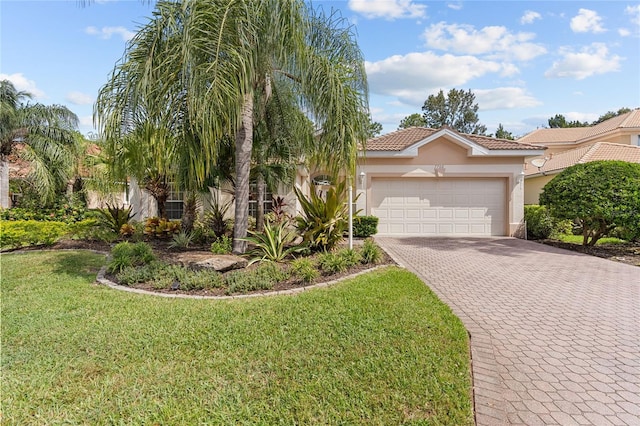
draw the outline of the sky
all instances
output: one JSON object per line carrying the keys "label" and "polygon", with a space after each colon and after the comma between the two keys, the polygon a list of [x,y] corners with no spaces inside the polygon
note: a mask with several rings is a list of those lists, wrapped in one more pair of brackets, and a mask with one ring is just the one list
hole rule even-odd
{"label": "sky", "polygon": [[[396,130],[401,120],[410,114],[422,112],[422,106],[429,95],[453,89],[472,90],[479,106],[479,118],[492,134],[500,124],[518,137],[546,125],[548,118],[561,113],[569,120],[592,121],[608,111],[640,107],[640,4],[636,1],[483,1],[349,0],[312,2],[326,11],[337,10],[352,25],[365,58],[369,87],[369,105],[373,120],[383,124],[383,134]],[[0,78],[12,81],[17,89],[31,92],[34,102],[65,105],[80,117],[80,131],[86,135],[95,132],[92,123],[93,104],[99,90],[107,81],[116,64],[123,56],[127,42],[152,14],[154,3],[131,0],[95,0],[85,7],[75,0],[60,1],[0,0]]]}

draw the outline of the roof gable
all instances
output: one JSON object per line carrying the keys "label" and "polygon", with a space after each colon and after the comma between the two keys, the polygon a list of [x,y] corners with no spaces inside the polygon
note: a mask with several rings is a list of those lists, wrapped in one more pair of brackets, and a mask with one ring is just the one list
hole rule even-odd
{"label": "roof gable", "polygon": [[418,155],[418,149],[423,146],[438,139],[443,138],[466,149],[469,156],[498,155],[535,155],[539,153],[522,153],[522,151],[540,151],[542,148],[509,140],[492,138],[486,136],[462,134],[448,127],[437,129],[418,127],[403,129],[369,140],[366,147],[366,155],[374,157],[414,157]]}

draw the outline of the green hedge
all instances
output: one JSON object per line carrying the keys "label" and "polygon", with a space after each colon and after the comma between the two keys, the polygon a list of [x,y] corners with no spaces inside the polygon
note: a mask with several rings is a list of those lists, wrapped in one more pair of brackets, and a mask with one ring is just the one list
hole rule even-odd
{"label": "green hedge", "polygon": [[372,216],[357,216],[353,218],[353,230],[354,236],[359,237],[366,238],[376,234],[377,232],[378,221],[378,217]]}
{"label": "green hedge", "polygon": [[46,222],[31,220],[19,220],[15,221],[0,221],[0,248],[17,248],[30,245],[52,245],[60,238],[69,232],[68,225],[62,222],[56,222],[50,221]]}

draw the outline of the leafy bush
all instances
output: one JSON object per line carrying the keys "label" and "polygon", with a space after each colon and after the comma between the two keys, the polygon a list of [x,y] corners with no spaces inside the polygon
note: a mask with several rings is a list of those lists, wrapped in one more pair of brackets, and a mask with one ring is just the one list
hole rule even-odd
{"label": "leafy bush", "polygon": [[78,239],[85,240],[90,239],[98,225],[98,219],[86,219],[81,221],[70,223],[68,227],[69,236],[73,239]]}
{"label": "leafy bush", "polygon": [[306,197],[298,188],[294,188],[296,195],[303,209],[303,215],[296,218],[297,226],[304,239],[312,250],[321,251],[331,250],[343,239],[343,235],[348,225],[348,207],[346,203],[346,184],[342,182],[328,189],[325,199],[318,195],[315,185],[311,185],[310,198]]}
{"label": "leafy bush", "polygon": [[127,223],[125,224],[124,224],[120,227],[119,234],[124,237],[131,237],[135,234],[136,230],[135,226],[131,224]]}
{"label": "leafy bush", "polygon": [[275,263],[264,263],[254,270],[246,270],[229,273],[226,277],[226,281],[227,287],[226,294],[241,293],[245,293],[249,291],[262,290],[268,290],[272,289],[275,283],[285,280],[290,276],[279,266]]}
{"label": "leafy bush", "polygon": [[203,270],[190,271],[184,276],[180,282],[180,289],[188,291],[191,290],[203,290],[223,287],[225,283],[222,274],[211,270],[201,269]]}
{"label": "leafy bush", "polygon": [[302,280],[303,282],[308,283],[312,281],[317,278],[320,274],[312,260],[308,258],[302,258],[292,261],[290,268],[290,272],[295,276]]}
{"label": "leafy bush", "polygon": [[223,204],[220,203],[217,196],[217,192],[214,192],[214,196],[211,202],[208,210],[204,215],[203,221],[204,227],[212,230],[216,237],[220,237],[226,234],[230,229],[228,222],[225,218],[231,205],[231,201]]}
{"label": "leafy bush", "polygon": [[376,264],[380,262],[382,258],[382,252],[380,248],[370,239],[366,239],[360,249],[361,262],[364,264]]}
{"label": "leafy bush", "polygon": [[167,238],[172,235],[180,231],[181,227],[180,221],[172,221],[161,218],[155,217],[151,217],[146,219],[145,223],[144,234],[157,237],[158,238]]}
{"label": "leafy bush", "polygon": [[117,233],[121,232],[121,228],[125,225],[136,215],[132,213],[132,206],[127,207],[113,206],[107,203],[105,208],[96,210],[100,217],[102,224],[106,227]]}
{"label": "leafy bush", "polygon": [[366,238],[376,234],[379,219],[375,216],[357,216],[353,218],[353,232],[354,236],[362,238]]}
{"label": "leafy bush", "polygon": [[166,264],[158,261],[152,261],[147,264],[139,266],[128,266],[123,268],[120,272],[115,275],[120,284],[128,286],[139,283],[150,282],[154,280],[154,278],[162,274],[162,272],[167,266]]}
{"label": "leafy bush", "polygon": [[52,208],[44,208],[40,205],[35,205],[31,208],[26,208],[16,207],[8,209],[0,209],[0,219],[10,221],[24,220],[45,221],[51,221],[68,223],[72,223],[91,218],[91,213],[88,212],[85,205],[82,202],[75,200],[70,201],[67,200],[56,203]]}
{"label": "leafy bush", "polygon": [[357,265],[361,263],[361,258],[360,253],[353,249],[343,249],[336,254],[341,257],[345,260],[348,269]]}
{"label": "leafy bush", "polygon": [[299,252],[305,249],[305,246],[298,246],[288,247],[296,237],[295,233],[288,229],[288,222],[284,221],[272,224],[267,221],[264,226],[264,230],[260,233],[253,231],[248,232],[252,235],[244,239],[256,246],[249,254],[254,256],[251,263],[258,261],[265,261],[280,262],[293,253]]}
{"label": "leafy bush", "polygon": [[337,253],[331,252],[326,252],[319,255],[317,261],[320,268],[323,274],[327,275],[345,272],[349,268],[347,259],[343,256],[341,256]]}
{"label": "leafy bush", "polygon": [[0,221],[0,247],[5,248],[16,248],[31,245],[51,245],[69,232],[68,225],[62,222],[44,222],[32,220],[19,220],[15,221]]}
{"label": "leafy bush", "polygon": [[225,235],[221,235],[223,236],[218,237],[216,241],[214,241],[211,245],[210,251],[215,254],[227,254],[231,253],[232,249],[232,239]]}
{"label": "leafy bush", "polygon": [[527,235],[527,239],[535,240],[540,239],[545,239],[550,237],[554,230],[554,225],[553,220],[546,207],[537,205],[526,205],[524,208],[524,219],[526,223]]}
{"label": "leafy bush", "polygon": [[617,227],[637,226],[637,219],[640,215],[640,164],[617,161],[594,161],[569,167],[545,185],[540,196],[540,203],[548,207],[551,215],[558,220],[574,220],[583,229],[583,245],[594,245],[601,237],[605,236]]}
{"label": "leafy bush", "polygon": [[127,267],[145,265],[156,259],[151,248],[147,243],[142,242],[136,243],[122,242],[115,245],[111,251],[111,259],[107,266],[107,270],[112,273],[121,272]]}

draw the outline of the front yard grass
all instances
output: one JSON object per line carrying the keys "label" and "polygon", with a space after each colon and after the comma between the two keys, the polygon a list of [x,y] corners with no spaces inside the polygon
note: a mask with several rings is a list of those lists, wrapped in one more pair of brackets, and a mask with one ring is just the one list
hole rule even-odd
{"label": "front yard grass", "polygon": [[[583,241],[583,235],[559,234],[555,238],[563,242],[582,245]],[[597,241],[595,245],[618,244],[622,244],[626,242],[618,238],[612,237],[603,237]]]}
{"label": "front yard grass", "polygon": [[2,420],[8,424],[452,424],[473,424],[467,333],[460,322],[416,276],[391,266],[327,288],[307,291],[299,295],[227,301],[168,299],[120,292],[92,283],[105,257],[85,251],[48,251],[2,255],[2,381]]}

